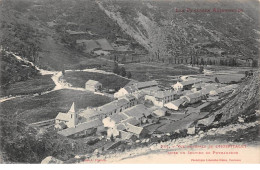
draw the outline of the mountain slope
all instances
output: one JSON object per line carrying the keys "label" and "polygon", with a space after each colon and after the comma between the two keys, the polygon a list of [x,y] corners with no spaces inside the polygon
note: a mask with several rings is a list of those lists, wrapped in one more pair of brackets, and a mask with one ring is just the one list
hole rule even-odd
{"label": "mountain slope", "polygon": [[[121,26],[123,30],[134,38],[159,59],[158,53],[165,58],[175,56],[184,56],[194,54],[201,56],[208,55],[212,48],[218,51],[224,51],[228,55],[234,55],[241,58],[258,58],[259,38],[259,12],[259,1],[232,1],[218,0],[213,2],[209,1],[207,2],[199,0],[187,1],[119,1],[99,1],[99,6],[105,11],[108,16],[117,22]],[[214,12],[213,8],[220,9],[239,9],[244,10],[239,12]],[[186,8],[199,9],[210,9],[210,12],[187,12]],[[184,9],[185,12],[176,12],[176,9]]]}

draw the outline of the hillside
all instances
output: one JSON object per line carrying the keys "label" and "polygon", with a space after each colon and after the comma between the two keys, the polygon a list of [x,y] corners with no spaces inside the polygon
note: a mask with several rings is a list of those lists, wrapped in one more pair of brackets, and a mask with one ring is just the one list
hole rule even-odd
{"label": "hillside", "polygon": [[[111,19],[101,10],[96,2],[92,0],[71,0],[73,1],[63,0],[58,1],[56,0],[18,0],[2,0],[0,8],[1,15],[0,20],[1,24],[0,35],[0,43],[4,50],[14,52],[32,62],[41,68],[51,70],[74,69],[91,67],[96,64],[100,65],[104,64],[104,61],[98,59],[92,54],[84,53],[77,48],[75,43],[77,39],[86,39],[90,40],[101,39],[107,39],[110,44],[115,42],[118,38],[126,40],[130,50],[133,52],[138,51],[146,52],[147,51],[130,36],[124,32],[118,24]],[[84,32],[87,34],[83,36],[77,36],[69,35],[67,31]]]}
{"label": "hillside", "polygon": [[[233,59],[243,59],[242,63],[251,62],[247,59],[255,60],[248,66],[257,66],[257,61],[259,53],[259,43],[260,37],[259,26],[259,1],[249,0],[251,1],[233,1],[219,0],[214,3],[198,0],[176,1],[124,1],[120,0],[112,1],[106,0],[102,1],[94,0],[21,0],[2,0],[0,8],[1,15],[0,44],[5,50],[14,52],[34,63],[41,68],[51,70],[61,70],[65,68],[69,69],[80,68],[87,68],[94,64],[103,65],[104,61],[98,59],[91,53],[83,53],[76,45],[76,40],[81,39],[93,40],[100,39],[107,39],[110,44],[117,44],[118,39],[126,41],[127,47],[131,51],[130,55],[121,51],[109,56],[110,60],[118,57],[131,62],[136,61],[153,61],[159,61],[177,64],[184,63],[206,64],[213,65],[218,62],[221,65],[237,66],[242,65]],[[212,12],[177,12],[175,11],[187,8],[198,9],[210,9]],[[213,12],[213,8],[220,9],[239,9],[239,12]],[[78,33],[82,32],[86,35],[76,36],[69,36],[68,30]],[[126,46],[121,46],[120,50],[125,50]],[[139,53],[144,54],[142,55],[132,56]],[[124,58],[130,58],[130,61]],[[148,51],[150,54],[146,55]]]}
{"label": "hillside", "polygon": [[36,68],[29,64],[21,61],[18,61],[14,55],[6,53],[5,51],[0,51],[0,59],[1,63],[0,70],[0,78],[1,83],[0,87],[5,89],[12,84],[16,82],[28,80],[28,79],[36,77],[38,74],[39,76],[39,72]]}
{"label": "hillside", "polygon": [[[207,2],[199,0],[175,1],[114,1],[99,1],[99,5],[104,12],[120,25],[125,32],[131,36],[153,54],[155,59],[160,60],[175,58],[186,58],[192,56],[205,57],[221,57],[248,58],[252,58],[257,59],[259,54],[259,17],[259,1],[234,1],[218,0],[213,2],[209,1]],[[220,9],[242,9],[244,12],[214,12],[213,8]],[[210,12],[203,12],[199,11],[187,12],[186,8],[199,9],[210,9]],[[178,10],[184,9],[185,12],[176,12],[176,8]]]}
{"label": "hillside", "polygon": [[[152,136],[148,142],[141,142],[131,143],[130,146],[122,144],[116,148],[115,152],[101,152],[100,155],[92,154],[89,159],[93,159],[97,157],[101,160],[106,160],[106,163],[118,162],[122,163],[138,161],[139,163],[143,163],[148,157],[150,162],[155,156],[154,163],[163,162],[168,163],[176,161],[178,155],[167,155],[171,151],[177,152],[182,150],[185,151],[197,151],[201,152],[206,151],[201,148],[196,148],[196,146],[211,145],[213,146],[222,144],[226,145],[230,144],[235,145],[241,145],[246,144],[247,148],[258,146],[260,137],[259,130],[259,114],[257,114],[255,110],[259,110],[259,72],[256,72],[252,77],[248,78],[242,82],[234,93],[228,95],[222,102],[210,106],[215,108],[211,110],[211,116],[216,117],[203,129],[201,128],[196,130],[195,134],[187,135],[187,130],[177,132],[173,135],[161,134],[156,140]],[[158,155],[163,156],[168,158],[161,161],[158,159]],[[185,148],[177,147],[178,146],[185,146]],[[226,149],[221,148],[221,151],[225,151]],[[191,147],[195,145],[195,149]],[[209,148],[208,151],[213,152]],[[190,157],[193,155],[185,155]],[[229,155],[225,155],[227,159]],[[187,162],[191,160],[184,160]]]}
{"label": "hillside", "polygon": [[241,117],[244,122],[248,122],[252,121],[256,119],[255,114],[256,110],[259,110],[259,71],[253,75],[253,77],[248,79],[241,84],[239,89],[234,92],[235,93],[231,95],[231,98],[228,98],[221,103],[220,106],[224,105],[224,107],[214,113],[214,115],[219,115],[217,116],[221,119],[218,120],[220,124],[227,124],[236,121]]}

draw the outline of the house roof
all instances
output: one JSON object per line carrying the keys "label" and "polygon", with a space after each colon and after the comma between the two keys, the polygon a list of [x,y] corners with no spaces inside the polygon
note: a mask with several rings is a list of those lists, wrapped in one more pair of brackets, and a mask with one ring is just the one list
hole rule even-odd
{"label": "house roof", "polygon": [[124,98],[122,98],[111,102],[99,107],[99,111],[105,112],[109,112],[119,108],[127,104],[128,103],[130,102]]}
{"label": "house roof", "polygon": [[94,50],[95,49],[99,49],[100,47],[99,43],[98,45],[97,42],[94,40],[88,40],[82,39],[84,40],[76,40],[77,45],[79,43],[84,43],[84,44],[86,47],[87,48],[83,51],[87,52],[90,52]]}
{"label": "house roof", "polygon": [[124,123],[120,123],[118,124],[117,125],[117,130],[125,130],[126,129],[126,125]]}
{"label": "house roof", "polygon": [[156,110],[152,112],[157,116],[162,117],[160,116],[165,116],[165,110],[159,109]]}
{"label": "house roof", "polygon": [[115,100],[111,102],[99,107],[96,109],[89,109],[85,111],[84,111],[80,114],[85,117],[89,117],[100,114],[110,112],[116,110],[114,109],[118,109],[125,105],[129,103],[129,101],[125,98],[120,98],[122,99]]}
{"label": "house roof", "polygon": [[131,133],[120,130],[119,131],[121,135],[121,137],[123,140],[127,140],[129,139],[134,135]]}
{"label": "house roof", "polygon": [[209,104],[210,106],[210,102],[206,102],[196,108],[197,109],[202,109],[208,106]]}
{"label": "house roof", "polygon": [[134,96],[138,99],[144,96],[146,94],[143,90],[141,91],[137,91],[131,94]]}
{"label": "house roof", "polygon": [[136,125],[140,123],[135,117],[130,117],[127,119],[122,121],[122,123],[128,123],[134,125]]}
{"label": "house roof", "polygon": [[93,109],[88,109],[83,111],[82,111],[79,115],[86,118],[89,118],[100,114],[101,112],[97,110]]}
{"label": "house roof", "polygon": [[122,98],[127,100],[128,100],[128,101],[137,99],[134,97],[136,96],[130,95],[126,95]]}
{"label": "house roof", "polygon": [[147,94],[153,92],[158,91],[161,89],[157,86],[151,86],[153,87],[149,87],[141,90],[142,92],[147,93]]}
{"label": "house roof", "polygon": [[175,100],[169,103],[175,104],[174,105],[179,107],[180,105],[184,103],[184,100],[182,99],[179,99]]}
{"label": "house roof", "polygon": [[210,93],[210,91],[217,89],[217,86],[213,85],[207,85],[209,86],[205,86],[201,89],[203,90],[198,91],[203,95],[206,95]]}
{"label": "house roof", "polygon": [[184,97],[192,99],[196,98],[201,97],[202,94],[199,92],[195,92],[197,93],[186,94],[188,95],[182,96]]}
{"label": "house roof", "polygon": [[130,93],[134,92],[138,90],[138,88],[137,88],[133,85],[128,86],[124,87],[125,90],[129,93]]}
{"label": "house roof", "polygon": [[111,120],[112,120],[117,124],[123,120],[125,120],[129,118],[130,117],[123,113],[117,113],[115,114],[114,114],[110,116]]}
{"label": "house roof", "polygon": [[70,114],[64,113],[60,113],[62,112],[58,113],[58,114],[55,119],[67,121],[71,120],[70,119]]}
{"label": "house roof", "polygon": [[153,96],[157,98],[162,98],[170,96],[176,94],[176,92],[172,91],[157,91],[153,93]]}
{"label": "house roof", "polygon": [[138,82],[139,81],[134,80],[130,80],[124,87],[130,86]]}
{"label": "house roof", "polygon": [[150,81],[142,82],[139,82],[134,84],[135,87],[136,85],[136,88],[140,89],[149,87],[153,86],[157,86],[159,84],[154,80]]}
{"label": "house roof", "polygon": [[142,127],[138,127],[130,124],[128,123],[126,123],[126,129],[127,131],[138,135],[141,134],[141,133],[143,129]]}
{"label": "house roof", "polygon": [[170,109],[173,109],[174,106],[178,107],[185,102],[184,101],[181,97],[181,99],[178,99],[168,103],[164,105],[166,107]]}
{"label": "house roof", "polygon": [[201,80],[197,79],[191,79],[193,80],[189,80],[180,82],[178,82],[184,86],[187,85],[189,85],[201,82]]}
{"label": "house roof", "polygon": [[85,130],[92,128],[97,128],[95,127],[101,126],[103,125],[102,121],[98,119],[94,120],[92,120],[87,122],[76,125],[76,127],[68,128],[58,132],[58,134],[65,136],[69,136],[82,131]]}
{"label": "house roof", "polygon": [[104,112],[109,112],[114,110],[118,108],[118,106],[116,104],[117,101],[113,101],[111,102],[99,107],[99,111]]}
{"label": "house roof", "polygon": [[129,103],[129,101],[124,98],[120,98],[122,99],[118,99],[116,103],[117,106],[120,107],[121,107]]}
{"label": "house roof", "polygon": [[[137,91],[141,89],[149,88],[149,90],[156,90],[160,89],[153,86],[157,86],[158,84],[157,82],[153,80],[154,81],[139,82],[133,83],[126,86],[123,88],[129,93],[131,93]],[[153,87],[155,88],[152,88]]]}
{"label": "house roof", "polygon": [[70,114],[67,114],[70,112],[75,112],[75,106],[74,101],[71,106],[69,111],[68,112],[68,113],[65,113],[59,112],[55,119],[67,121],[70,120]]}
{"label": "house roof", "polygon": [[108,39],[99,39],[95,41],[101,46],[99,47],[103,48],[101,49],[107,51],[115,50],[113,48],[107,40]]}
{"label": "house roof", "polygon": [[140,104],[135,106],[134,106],[125,110],[124,109],[124,113],[130,117],[134,117],[138,119],[144,116],[145,115],[146,117],[150,115],[151,113],[144,105]]}
{"label": "house roof", "polygon": [[87,85],[94,86],[100,84],[102,84],[97,81],[93,80],[88,80],[85,84]]}

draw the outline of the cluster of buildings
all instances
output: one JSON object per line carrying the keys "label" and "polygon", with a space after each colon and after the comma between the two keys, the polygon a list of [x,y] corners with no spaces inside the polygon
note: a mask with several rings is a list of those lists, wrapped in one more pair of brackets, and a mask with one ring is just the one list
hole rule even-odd
{"label": "cluster of buildings", "polygon": [[[108,55],[112,53],[115,54],[119,54],[123,53],[124,54],[129,53],[133,53],[129,45],[129,41],[121,37],[117,36],[117,39],[112,43],[109,42],[108,39],[104,38],[100,38],[100,36],[88,30],[84,31],[78,31],[79,26],[77,23],[71,22],[67,22],[65,25],[66,32],[69,37],[73,40],[75,41],[75,47],[81,51],[85,53],[90,53],[98,55],[98,56],[103,55]],[[49,22],[48,25],[53,25],[53,23]]]}
{"label": "cluster of buildings", "polygon": [[132,95],[138,98],[144,94],[148,93],[152,91],[157,91],[161,89],[158,87],[158,83],[155,81],[145,81],[147,82],[142,82],[130,83],[126,86],[122,88],[120,88],[118,92],[114,93],[114,98],[119,98],[128,95]]}
{"label": "cluster of buildings", "polygon": [[76,40],[76,45],[84,51],[82,52],[89,53],[93,52],[94,54],[101,55],[103,54],[104,55],[110,54],[111,51],[114,51],[114,49],[108,41],[109,40],[102,38],[104,39],[95,39],[97,40],[91,39],[80,39]]}
{"label": "cluster of buildings", "polygon": [[[138,82],[130,83],[114,94],[115,100],[102,106],[83,110],[76,113],[74,102],[68,112],[69,113],[59,113],[55,120],[55,127],[61,130],[57,132],[63,136],[74,137],[93,134],[93,133],[106,135],[108,139],[116,137],[123,139],[137,138],[146,136],[149,132],[144,127],[145,125],[155,123],[154,119],[166,115],[167,111],[172,112],[181,108],[205,100],[208,106],[210,100],[217,99],[228,93],[233,91],[237,86],[236,84],[221,87],[217,84],[213,83],[207,83],[195,78],[185,78],[173,85],[171,90],[162,90],[156,81]],[[102,84],[93,80],[89,80],[86,84],[86,89],[90,89],[94,91],[102,88]],[[145,101],[152,103],[153,107],[146,106]]]}

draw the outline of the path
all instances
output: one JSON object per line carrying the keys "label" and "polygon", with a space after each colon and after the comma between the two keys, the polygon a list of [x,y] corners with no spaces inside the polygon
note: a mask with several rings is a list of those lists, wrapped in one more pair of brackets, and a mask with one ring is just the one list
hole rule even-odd
{"label": "path", "polygon": [[[33,63],[24,58],[23,58],[12,52],[7,52],[5,53],[12,54],[17,60],[22,61],[33,66],[39,71],[41,75],[53,75],[51,78],[55,84],[55,85],[54,89],[42,93],[41,95],[47,94],[54,91],[64,89],[77,90],[82,91],[86,91],[86,89],[82,88],[71,87],[73,86],[62,79],[62,72],[60,71],[50,71],[42,69],[41,69]],[[65,70],[65,72],[74,71],[79,71],[92,72],[104,74],[115,74],[101,70],[93,69],[85,69],[83,70]],[[0,103],[4,102],[5,101],[20,97],[24,97],[38,95],[37,92],[36,94],[24,95],[13,96],[9,97],[7,96],[0,98]],[[94,92],[95,94],[104,95],[111,97],[111,95],[109,94],[98,92]],[[2,50],[1,48],[0,50]]]}

